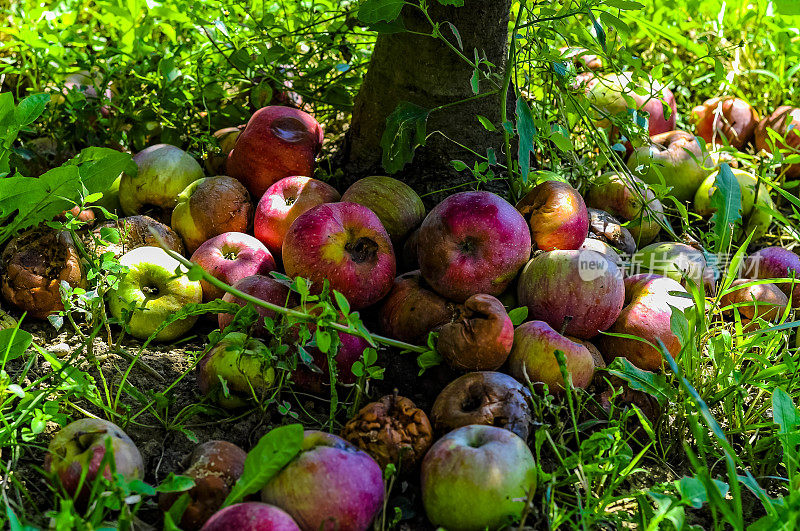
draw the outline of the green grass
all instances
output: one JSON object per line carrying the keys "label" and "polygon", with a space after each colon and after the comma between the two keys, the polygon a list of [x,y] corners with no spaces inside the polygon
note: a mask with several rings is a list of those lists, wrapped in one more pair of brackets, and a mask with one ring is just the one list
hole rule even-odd
{"label": "green grass", "polygon": [[[176,144],[202,160],[217,147],[212,132],[242,123],[287,82],[326,128],[332,150],[343,131],[377,34],[357,19],[358,4],[344,1],[266,2],[167,2],[149,9],[142,0],[64,0],[52,6],[26,0],[4,9],[0,41],[0,81],[17,104],[30,94],[52,94],[40,117],[4,136],[0,152],[22,175],[34,177],[94,146],[138,150],[157,141]],[[611,380],[618,396],[621,378],[639,393],[635,406],[614,400],[604,409],[600,396],[572,389],[563,400],[533,393],[536,428],[529,442],[540,467],[540,481],[524,520],[531,528],[752,529],[792,529],[799,518],[800,373],[795,312],[745,330],[739,317],[723,318],[720,300],[734,276],[726,276],[714,295],[690,288],[696,307],[673,316],[673,328],[682,340],[682,351],[674,360],[664,351],[669,369],[654,376],[618,359],[599,378]],[[313,321],[331,338],[344,327],[370,338],[380,350],[364,356],[357,384],[315,401],[292,388],[286,375],[300,360],[279,339],[265,346],[279,366],[276,388],[252,397],[252,409],[232,414],[203,399],[190,403],[176,401],[176,390],[191,384],[200,354],[223,336],[217,332],[189,341],[181,369],[167,378],[146,363],[142,344],[126,337],[122,325],[106,315],[102,299],[121,273],[117,261],[85,251],[90,263],[90,287],[66,291],[67,310],[51,322],[73,337],[67,356],[55,357],[28,317],[0,332],[0,438],[3,511],[0,522],[12,530],[47,526],[50,518],[61,528],[93,529],[111,522],[128,529],[138,514],[156,525],[163,521],[154,508],[155,485],[116,479],[108,485],[111,495],[94,495],[89,509],[78,509],[63,493],[43,487],[40,464],[53,427],[90,414],[111,420],[130,432],[154,429],[192,442],[200,426],[216,423],[234,424],[254,414],[270,426],[293,422],[334,431],[376,392],[386,355],[397,355],[403,348],[366,332],[357,313],[336,321],[343,304],[331,293],[315,299],[301,280],[292,283],[297,294],[322,311],[321,317],[291,313],[271,324],[278,330]],[[780,105],[800,105],[797,93],[800,45],[792,3],[732,1],[666,0],[636,8],[636,1],[565,1],[513,4],[511,33],[517,33],[509,76],[475,65],[495,91],[513,81],[525,104],[519,116],[509,116],[508,140],[529,143],[533,167],[560,171],[583,190],[600,170],[625,168],[611,148],[613,140],[589,120],[589,110],[555,66],[561,45],[583,46],[602,56],[614,69],[644,72],[669,84],[677,98],[680,128],[691,130],[689,110],[708,98],[728,93],[746,99],[764,116]],[[772,197],[780,202],[768,234],[760,242],[734,241],[714,235],[726,220],[711,224],[675,206],[666,188],[658,189],[676,235],[688,234],[710,251],[736,252],[731,267],[743,258],[746,244],[796,246],[798,215],[797,181],[786,181],[777,159],[749,152],[738,159],[773,188]],[[3,242],[24,226],[48,221],[68,203],[41,205],[15,217],[13,205],[0,197]],[[109,150],[85,152],[73,170],[58,170],[63,183],[86,183],[88,168],[97,160],[112,178],[130,160]],[[477,184],[509,173],[518,195],[530,186],[513,154],[472,168]],[[67,76],[81,69],[94,73],[98,89],[111,84],[111,102],[101,102],[76,92],[57,96]],[[389,529],[411,515],[400,508],[411,504],[391,478],[391,498],[380,527]],[[107,184],[105,178],[96,180],[97,190],[74,188],[71,201],[81,204]],[[161,474],[159,491],[184,490],[187,485]],[[247,331],[256,314],[242,310],[236,328]],[[437,361],[427,345],[404,355]],[[212,314],[225,309],[212,303],[185,311]],[[76,219],[61,224],[75,235],[85,228]],[[130,376],[140,369],[152,379],[146,387]],[[103,360],[110,352],[126,361],[112,368]],[[633,137],[642,131],[629,121],[618,124]],[[319,176],[330,178],[331,166],[324,162]],[[319,336],[301,332],[305,340],[319,344]]]}

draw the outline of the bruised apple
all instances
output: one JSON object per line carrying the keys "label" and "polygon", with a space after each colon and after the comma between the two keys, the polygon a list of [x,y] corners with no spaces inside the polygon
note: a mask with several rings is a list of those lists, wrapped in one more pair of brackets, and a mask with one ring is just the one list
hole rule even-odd
{"label": "bruised apple", "polygon": [[256,111],[236,140],[235,145],[228,157],[226,168],[228,174],[242,182],[249,191],[254,200],[258,201],[270,186],[284,177],[300,175],[312,176],[315,166],[315,160],[321,148],[323,140],[323,127],[310,115],[297,109],[281,106],[267,106]]}
{"label": "bruised apple", "polygon": [[[74,421],[58,431],[49,444],[43,467],[57,479],[68,495],[86,502],[95,480],[99,475],[112,482],[112,466],[111,462],[102,463],[109,448],[113,453],[113,469],[127,480],[141,479],[144,475],[143,459],[137,447],[128,435],[115,424],[101,419],[85,418]],[[85,477],[82,484],[81,479],[85,473]]]}
{"label": "bruised apple", "polygon": [[586,197],[587,204],[593,208],[600,209],[627,221],[626,227],[638,245],[645,245],[649,243],[657,236],[661,229],[660,220],[663,224],[665,220],[662,205],[648,185],[633,175],[623,176],[615,172],[610,172],[602,175],[593,182],[588,191]]}
{"label": "bruised apple", "polygon": [[532,234],[532,240],[540,250],[548,251],[558,249],[577,249],[587,237],[589,225],[589,217],[584,199],[571,185],[559,181],[550,180],[537,185],[517,203],[516,208],[528,219]]}
{"label": "bruised apple", "polygon": [[583,339],[588,339],[609,328],[617,318],[622,308],[625,294],[621,271],[607,256],[594,251],[559,250],[539,253],[528,262],[519,278],[517,290],[519,304],[528,307],[528,318],[545,321],[556,331]]}
{"label": "bruised apple", "polygon": [[159,144],[148,147],[132,157],[138,168],[136,175],[123,174],[120,182],[119,199],[124,213],[129,216],[137,214],[148,214],[160,221],[169,222],[173,210],[177,204],[179,194],[191,183],[204,177],[203,169],[193,157],[178,147],[166,144]]}
{"label": "bruised apple", "polygon": [[193,253],[204,242],[220,234],[234,232],[243,233],[248,231],[253,217],[253,207],[248,192],[240,182],[228,176],[218,176],[196,180],[179,194],[177,204],[172,212],[171,221],[172,228],[181,235],[189,253]]}
{"label": "bruised apple", "polygon": [[398,248],[408,234],[419,226],[425,217],[425,207],[420,197],[411,187],[399,180],[386,176],[370,176],[361,179],[352,184],[342,195],[342,201],[356,203],[366,206],[376,214],[389,234],[395,247]]}
{"label": "bruised apple", "polygon": [[704,139],[706,143],[720,145],[724,144],[723,138],[733,147],[740,149],[752,138],[759,120],[758,114],[753,107],[743,100],[735,97],[710,98],[692,110],[692,120],[695,124],[697,135]]}
{"label": "bruised apple", "polygon": [[[232,287],[246,294],[261,300],[280,306],[294,305],[296,301],[295,297],[288,287],[271,277],[265,275],[255,274],[243,278],[235,282]],[[276,318],[276,312],[258,305],[254,307],[260,317],[249,332],[256,337],[262,337],[266,335],[264,318]],[[218,323],[220,330],[224,330],[232,322],[234,315],[221,312],[218,316]],[[227,291],[221,299],[226,302],[231,302],[243,306],[250,303]]]}
{"label": "bruised apple", "polygon": [[509,357],[508,367],[511,375],[522,383],[530,382],[538,386],[545,383],[550,393],[561,394],[566,387],[555,353],[557,349],[564,354],[567,370],[575,387],[586,388],[591,383],[595,368],[594,358],[587,347],[560,334],[544,321],[529,321],[517,327],[514,333],[514,346]]}
{"label": "bruised apple", "polygon": [[462,306],[446,299],[431,289],[422,277],[420,272],[417,270],[398,276],[394,281],[392,289],[383,301],[378,313],[379,319],[379,327],[384,334],[405,342],[425,344],[429,333],[436,328],[455,319],[464,311]]}
{"label": "bruised apple", "polygon": [[464,311],[460,318],[440,326],[437,344],[437,350],[448,364],[455,369],[465,371],[496,370],[506,361],[514,340],[514,331],[513,324],[501,302],[491,295],[480,294],[471,296],[464,304]]}
{"label": "bruised apple", "polygon": [[657,348],[659,340],[664,344],[668,352],[675,358],[681,351],[680,341],[671,328],[672,311],[682,311],[692,306],[693,302],[684,288],[676,281],[670,278],[652,274],[638,274],[625,279],[625,306],[609,332],[634,336],[644,339],[646,342],[624,337],[605,335],[600,338],[598,346],[607,362],[618,356],[627,358],[631,363],[644,370],[655,371],[661,368],[664,362],[661,353]]}
{"label": "bruised apple", "polygon": [[[800,146],[800,130],[800,108],[788,106],[780,106],[771,114],[759,122],[755,131],[755,145],[756,151],[765,151],[774,154],[770,145],[774,143],[774,149],[783,150],[797,150]],[[782,168],[787,178],[794,179],[800,177],[800,164],[789,164]],[[772,130],[784,138],[784,141],[775,143],[769,138],[768,130]]]}
{"label": "bruised apple", "polygon": [[785,294],[790,297],[793,309],[800,306],[800,257],[795,253],[787,249],[776,246],[770,246],[762,249],[748,256],[745,260],[743,266],[744,275],[750,278],[767,279],[786,279],[786,282],[776,282],[775,285]]}
{"label": "bruised apple", "polygon": [[747,324],[756,318],[760,318],[769,321],[775,321],[782,316],[788,304],[788,297],[780,290],[776,284],[768,283],[753,283],[758,282],[751,279],[738,279],[733,281],[730,287],[720,300],[720,307],[729,308],[725,312],[728,316],[732,315],[735,307],[742,319],[743,323]]}

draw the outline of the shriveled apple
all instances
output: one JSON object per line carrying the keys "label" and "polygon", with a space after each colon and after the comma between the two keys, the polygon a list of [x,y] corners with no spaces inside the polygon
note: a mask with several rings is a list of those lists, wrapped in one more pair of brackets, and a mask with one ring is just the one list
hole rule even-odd
{"label": "shriveled apple", "polygon": [[464,313],[460,318],[444,324],[439,330],[437,350],[450,366],[461,371],[496,370],[506,361],[514,340],[514,331],[513,324],[501,302],[491,295],[480,294],[472,296],[464,302]]}
{"label": "shriveled apple", "polygon": [[171,226],[183,239],[188,253],[192,253],[204,242],[223,233],[234,232],[243,233],[249,230],[253,215],[253,206],[248,192],[240,182],[228,176],[215,176],[194,181],[181,192],[171,216]]}

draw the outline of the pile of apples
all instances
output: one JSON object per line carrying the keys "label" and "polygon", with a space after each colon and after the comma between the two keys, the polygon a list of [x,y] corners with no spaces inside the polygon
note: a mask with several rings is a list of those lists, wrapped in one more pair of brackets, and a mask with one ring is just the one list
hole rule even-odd
{"label": "pile of apples", "polygon": [[[301,453],[261,490],[261,502],[245,502],[217,511],[244,468],[244,451],[225,441],[208,441],[193,453],[187,474],[197,479],[181,526],[193,529],[367,529],[385,502],[381,468],[392,462],[406,474],[419,469],[425,510],[431,523],[451,530],[497,528],[521,515],[528,495],[536,486],[535,463],[526,442],[531,427],[529,390],[561,395],[567,386],[557,356],[563,355],[572,387],[588,388],[597,369],[620,356],[644,370],[657,371],[664,365],[658,342],[676,357],[682,345],[671,329],[671,315],[694,304],[685,286],[690,281],[713,293],[719,273],[701,250],[681,242],[653,242],[668,220],[649,184],[666,183],[680,202],[693,201],[697,213],[710,216],[717,163],[693,134],[676,130],[676,101],[669,90],[652,82],[649,98],[631,92],[636,112],[647,112],[651,145],[626,147],[631,175],[604,173],[581,194],[556,174],[539,173],[538,183],[515,205],[485,190],[451,194],[427,213],[421,198],[403,182],[384,176],[365,177],[341,193],[312,176],[323,139],[322,126],[306,112],[276,105],[257,110],[246,126],[218,132],[222,152],[205,161],[211,178],[192,157],[175,146],[154,145],[134,156],[139,174],[120,176],[118,194],[124,240],[108,247],[129,270],[107,301],[113,317],[129,316],[130,334],[145,339],[185,304],[219,299],[246,304],[212,284],[174,274],[185,269],[141,227],[156,227],[163,242],[223,282],[257,298],[290,308],[298,304],[295,294],[268,273],[275,271],[310,280],[312,293],[319,293],[325,281],[346,297],[351,309],[375,315],[381,334],[422,345],[435,330],[437,350],[448,367],[463,374],[442,390],[428,416],[406,398],[393,395],[367,405],[336,435],[307,430]],[[52,441],[46,464],[72,496],[86,495],[78,480],[110,473],[100,465],[106,448],[113,448],[117,471],[132,479],[144,475],[141,457],[129,437],[109,422],[84,418],[64,428]],[[205,354],[197,369],[199,389],[226,407],[237,407],[274,384],[276,370],[254,354],[267,334],[262,323],[249,334],[231,333]],[[749,279],[787,279],[800,272],[800,257],[786,249],[771,247],[747,257],[744,276],[721,301],[732,312],[735,305],[743,322],[777,319],[800,298],[789,282],[754,284]],[[754,134],[756,147],[765,147],[768,128],[786,133],[785,114],[800,123],[800,110],[780,109],[764,121],[741,99],[712,99],[693,111],[698,133],[708,144],[721,143],[742,149]],[[597,125],[609,125],[608,116],[628,112],[631,98],[624,96],[631,77],[594,75],[584,79],[587,98],[600,110]],[[733,171],[741,186],[745,230],[763,234],[771,222],[769,191],[749,171]],[[340,384],[354,383],[352,368],[369,344],[361,338],[340,333],[341,346],[336,359]],[[299,367],[291,377],[297,386],[315,393],[330,385],[324,353],[309,349],[322,374]],[[189,316],[162,329],[155,339],[168,342],[187,333],[197,319]],[[24,309],[27,304],[15,279],[3,275],[3,295]],[[527,320],[515,327],[508,312],[518,305],[527,309]],[[39,316],[58,310],[58,302],[36,309]],[[234,316],[221,313],[218,326],[224,331]],[[176,499],[162,495],[161,505],[166,511]],[[627,277],[623,261],[639,268]],[[7,248],[2,262],[15,263]],[[219,393],[220,380],[226,380],[226,393]],[[262,318],[276,315],[259,307]]]}

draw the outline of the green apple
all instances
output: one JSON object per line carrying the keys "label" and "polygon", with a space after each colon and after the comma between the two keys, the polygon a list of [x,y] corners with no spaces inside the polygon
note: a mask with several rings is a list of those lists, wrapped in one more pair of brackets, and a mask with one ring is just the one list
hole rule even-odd
{"label": "green apple", "polygon": [[[180,310],[185,304],[202,302],[202,288],[199,281],[191,281],[185,276],[186,269],[176,260],[161,248],[146,246],[131,250],[120,258],[120,264],[128,268],[128,272],[121,278],[117,287],[109,293],[109,310],[115,318],[122,318],[123,309],[131,309],[132,313],[128,324],[131,335],[141,339],[146,339],[169,317]],[[154,337],[158,341],[169,341],[177,338],[186,333],[196,322],[198,316],[191,316],[169,324]]]}
{"label": "green apple", "polygon": [[159,220],[169,222],[172,210],[177,204],[178,196],[188,185],[204,176],[202,167],[190,154],[175,146],[164,144],[158,144],[147,148],[132,157],[138,168],[137,175],[122,174],[118,195],[125,215],[141,214],[150,212]]}
{"label": "green apple", "polygon": [[718,273],[714,264],[709,264],[703,252],[688,245],[677,242],[660,242],[646,246],[632,256],[630,262],[630,276],[642,273],[650,273],[667,277],[679,282],[683,280],[684,275],[698,285],[705,285],[706,289],[713,293],[715,286],[715,280]]}
{"label": "green apple", "polygon": [[[768,186],[763,182],[759,184],[757,178],[749,172],[739,169],[730,169],[738,181],[741,193],[741,215],[747,222],[745,229],[745,235],[754,232],[753,241],[761,238],[766,232],[772,220],[771,212],[775,206],[770,196]],[[715,210],[711,205],[711,198],[716,188],[716,181],[719,175],[719,170],[708,177],[697,190],[694,200],[695,212],[703,216],[710,216]],[[758,187],[758,197],[756,201],[756,187]]]}
{"label": "green apple", "polygon": [[651,137],[652,144],[634,149],[627,163],[628,168],[645,182],[652,185],[662,183],[673,188],[671,192],[679,201],[690,201],[698,188],[710,172],[713,165],[712,159],[693,134],[683,131],[672,131]]}

